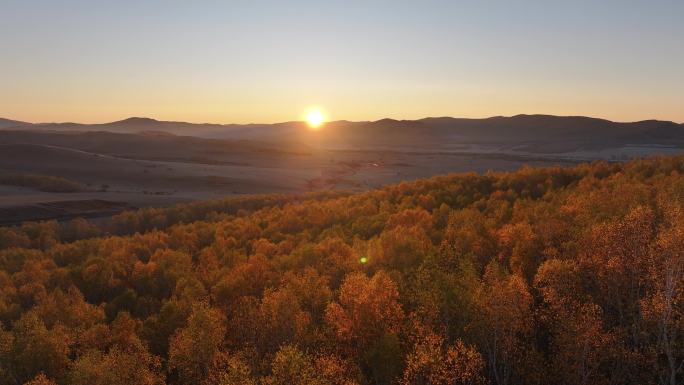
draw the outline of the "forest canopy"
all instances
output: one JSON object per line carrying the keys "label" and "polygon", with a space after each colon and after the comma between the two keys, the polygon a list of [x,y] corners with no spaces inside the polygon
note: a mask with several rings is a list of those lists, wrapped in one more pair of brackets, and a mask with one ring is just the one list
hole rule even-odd
{"label": "forest canopy", "polygon": [[99,226],[86,220],[30,223],[0,229],[0,385],[45,384],[75,385],[154,384],[258,385],[513,384],[682,384],[684,373],[684,157],[661,157],[624,163],[597,162],[568,168],[524,168],[515,173],[457,174],[398,184],[362,193],[325,192],[300,196],[257,196],[126,212]]}

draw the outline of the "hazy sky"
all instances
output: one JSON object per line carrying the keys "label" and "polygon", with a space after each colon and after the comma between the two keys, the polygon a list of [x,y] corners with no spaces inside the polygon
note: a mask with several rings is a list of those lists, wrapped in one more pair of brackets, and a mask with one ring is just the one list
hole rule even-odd
{"label": "hazy sky", "polygon": [[0,0],[0,116],[19,120],[102,122],[137,116],[197,122],[272,122],[300,119],[306,107],[320,105],[331,119],[372,120],[387,117],[411,119],[429,116],[479,117],[533,113],[598,116],[622,121],[655,118],[684,122],[684,0],[499,1],[369,0],[312,1],[106,0]]}

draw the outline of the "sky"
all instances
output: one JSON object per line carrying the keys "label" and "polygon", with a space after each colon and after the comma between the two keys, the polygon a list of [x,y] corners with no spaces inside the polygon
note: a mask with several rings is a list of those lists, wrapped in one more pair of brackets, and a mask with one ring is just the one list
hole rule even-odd
{"label": "sky", "polygon": [[483,117],[527,113],[594,116],[620,121],[655,119],[684,121],[684,0],[465,1],[451,0],[230,1],[226,0],[1,0],[0,5],[0,117],[36,122],[71,121],[90,123],[113,121],[137,115],[164,120],[222,123],[263,123],[300,120],[305,111],[317,105],[332,120],[416,119],[431,116]]}

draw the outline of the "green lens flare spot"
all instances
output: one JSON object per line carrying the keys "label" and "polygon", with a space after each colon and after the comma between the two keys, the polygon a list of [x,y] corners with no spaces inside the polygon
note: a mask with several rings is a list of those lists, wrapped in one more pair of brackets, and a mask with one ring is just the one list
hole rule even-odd
{"label": "green lens flare spot", "polygon": [[369,260],[365,257],[361,257],[359,260],[360,263],[362,264],[366,264],[368,261]]}

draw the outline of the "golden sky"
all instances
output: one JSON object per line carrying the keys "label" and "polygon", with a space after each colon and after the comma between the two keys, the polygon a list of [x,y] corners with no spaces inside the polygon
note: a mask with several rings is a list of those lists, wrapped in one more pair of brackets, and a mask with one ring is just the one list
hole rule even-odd
{"label": "golden sky", "polygon": [[679,18],[684,12],[683,1],[576,1],[572,2],[512,1],[475,2],[378,0],[374,1],[192,1],[160,0],[101,2],[81,0],[11,0],[3,4],[3,21],[0,25],[0,117],[37,122],[57,121],[104,122],[138,116],[195,122],[238,123],[300,120],[309,106],[321,106],[332,120],[416,119],[431,116],[481,117],[535,113],[596,116],[619,121],[658,119],[684,122],[684,25]]}

